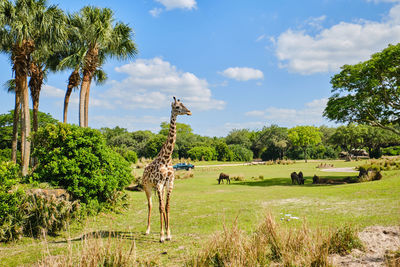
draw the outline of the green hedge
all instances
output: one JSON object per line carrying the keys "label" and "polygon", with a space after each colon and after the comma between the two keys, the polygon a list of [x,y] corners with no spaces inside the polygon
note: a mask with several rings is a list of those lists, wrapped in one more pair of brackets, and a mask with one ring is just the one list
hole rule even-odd
{"label": "green hedge", "polygon": [[49,125],[40,129],[35,136],[35,149],[32,155],[39,160],[39,164],[35,170],[33,175],[33,179],[45,182],[48,182],[54,186],[59,186],[65,188],[71,193],[73,197],[90,206],[95,207],[113,199],[117,191],[120,191],[133,180],[130,165],[121,155],[110,148],[106,146],[106,142],[103,136],[98,130],[87,128],[83,128],[73,125],[59,123],[55,125]]}
{"label": "green hedge", "polygon": [[24,220],[23,213],[20,212],[20,207],[23,202],[24,198],[24,192],[21,190],[17,190],[13,188],[15,184],[19,181],[19,170],[18,166],[10,162],[0,162],[0,241],[8,241],[18,239],[22,236],[23,232],[23,222]]}

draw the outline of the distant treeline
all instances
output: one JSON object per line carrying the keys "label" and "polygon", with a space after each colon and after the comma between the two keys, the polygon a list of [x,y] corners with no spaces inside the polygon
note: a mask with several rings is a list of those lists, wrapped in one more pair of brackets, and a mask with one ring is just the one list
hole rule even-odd
{"label": "distant treeline", "polygon": [[[173,157],[197,160],[244,161],[250,161],[254,159],[270,160],[285,159],[334,159],[339,157],[340,152],[350,152],[364,149],[372,157],[378,158],[383,155],[400,155],[400,137],[387,130],[371,126],[351,124],[345,126],[333,127],[322,126],[318,127],[308,126],[299,126],[291,128],[280,127],[276,125],[265,127],[260,130],[234,129],[225,137],[212,137],[202,136],[194,133],[190,125],[177,123],[177,137]],[[169,124],[165,122],[161,124],[161,129],[157,134],[147,130],[130,132],[126,129],[121,127],[109,128],[101,128],[100,132],[104,135],[108,146],[112,147],[129,161],[136,162],[137,158],[152,158],[157,155],[168,134]],[[9,160],[11,153],[12,112],[0,115],[0,160]],[[49,123],[54,123],[58,122],[51,115],[39,112],[39,128]]]}
{"label": "distant treeline", "polygon": [[[380,158],[383,154],[394,155],[399,155],[400,137],[389,131],[380,128],[363,125],[350,124],[346,126],[334,127],[322,126],[318,127],[308,126],[298,126],[291,129],[274,125],[254,131],[246,129],[234,129],[225,137],[210,137],[194,134],[191,127],[186,124],[178,123],[176,144],[173,156],[175,158],[189,158],[197,160],[242,161],[249,161],[256,158],[264,160],[291,159],[334,159],[339,157],[340,151],[349,153],[362,149],[366,150],[371,157]],[[140,131],[130,132],[121,127],[109,128],[101,128],[100,130],[106,138],[108,145],[136,152],[139,157],[152,158],[156,156],[167,136],[169,123],[162,123],[160,131],[156,134],[150,131]]]}

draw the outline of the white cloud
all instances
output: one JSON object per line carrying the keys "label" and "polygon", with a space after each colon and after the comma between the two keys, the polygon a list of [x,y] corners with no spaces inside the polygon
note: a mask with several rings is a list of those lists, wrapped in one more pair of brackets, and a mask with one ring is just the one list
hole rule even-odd
{"label": "white cloud", "polygon": [[256,40],[254,41],[258,42],[265,39],[267,36],[265,34],[261,34],[263,35],[258,36]]}
{"label": "white cloud", "polygon": [[154,17],[157,17],[162,13],[163,9],[161,8],[154,8],[148,12]]}
{"label": "white cloud", "polygon": [[322,114],[326,106],[328,99],[324,98],[322,99],[318,99],[311,102],[305,104],[304,108],[298,110],[296,109],[284,108],[270,107],[264,110],[256,110],[245,113],[248,117],[259,117],[263,119],[266,119],[268,124],[277,124],[277,125],[290,127],[298,125],[316,125],[326,123],[322,116]]}
{"label": "white cloud", "polygon": [[195,9],[197,6],[197,4],[195,0],[155,0],[158,2],[163,5],[166,9],[166,10],[179,9],[189,9],[187,10]]}
{"label": "white cloud", "polygon": [[162,7],[164,8],[154,8],[149,11],[149,13],[154,17],[158,17],[164,10],[169,11],[175,9],[183,9],[190,10],[195,9],[197,8],[197,4],[196,0],[154,0],[164,6]]}
{"label": "white cloud", "polygon": [[246,81],[254,79],[263,79],[264,77],[263,72],[257,69],[245,67],[230,67],[232,68],[225,69],[221,74],[226,77],[240,81]]}
{"label": "white cloud", "polygon": [[[43,85],[41,92],[41,96],[47,98],[57,98],[61,100],[59,101],[53,102],[58,106],[63,106],[66,91],[50,85]],[[91,96],[89,100],[89,106],[92,107],[98,107],[108,109],[114,109],[114,106],[112,102],[105,98],[96,98],[92,96]],[[75,93],[70,96],[69,103],[72,104],[79,104],[79,93],[77,94]]]}
{"label": "white cloud", "polygon": [[44,86],[43,84],[41,91],[41,95],[42,97],[59,98],[64,98],[65,94],[65,90],[60,89],[50,85],[45,84]]}
{"label": "white cloud", "polygon": [[182,99],[186,106],[190,109],[204,110],[217,109],[222,109],[226,106],[224,101],[213,99],[207,81],[199,78],[192,73],[180,71],[174,66],[160,58],[157,57],[152,59],[140,59],[125,65],[116,68],[117,72],[124,73],[129,76],[121,81],[112,81],[110,89],[104,94],[104,98],[109,99],[121,108],[128,109],[142,108],[155,109],[163,108],[169,106],[172,100],[172,96]]}
{"label": "white cloud", "polygon": [[[329,28],[323,29],[314,35],[309,34],[304,30],[297,31],[290,29],[276,37],[276,55],[280,62],[280,67],[286,68],[290,71],[305,74],[309,74],[321,72],[337,71],[343,64],[354,64],[360,61],[368,59],[370,55],[381,50],[391,43],[394,44],[400,40],[400,5],[392,8],[387,17],[380,22],[368,21],[363,20],[356,23],[341,22]],[[321,21],[325,18],[321,16]]]}

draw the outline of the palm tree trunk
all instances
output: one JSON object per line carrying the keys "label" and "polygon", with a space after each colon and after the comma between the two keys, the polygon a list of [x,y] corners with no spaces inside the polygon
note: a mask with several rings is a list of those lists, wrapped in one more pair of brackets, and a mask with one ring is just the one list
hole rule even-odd
{"label": "palm tree trunk", "polygon": [[27,80],[27,76],[25,75],[21,80],[22,96],[22,111],[24,119],[23,118],[22,129],[22,133],[24,133],[24,138],[20,141],[24,143],[23,157],[22,164],[22,175],[25,176],[28,174],[28,171],[30,159],[30,152],[31,144],[29,139],[31,130],[30,120],[29,99],[28,87]]}
{"label": "palm tree trunk", "polygon": [[21,140],[24,140],[25,134],[26,133],[22,131],[23,127],[24,113],[22,111],[22,102],[21,100],[20,111],[21,114],[19,124],[20,122],[21,136],[20,140],[21,148],[21,162],[23,162],[23,158],[25,143]]}
{"label": "palm tree trunk", "polygon": [[90,79],[88,84],[85,98],[85,127],[88,127],[88,118],[89,102],[89,96],[91,83],[91,79]]}
{"label": "palm tree trunk", "polygon": [[17,158],[18,138],[18,126],[20,114],[20,109],[21,103],[20,94],[16,89],[15,94],[15,104],[13,118],[13,126],[12,145],[12,162],[16,163],[17,162]]}
{"label": "palm tree trunk", "polygon": [[71,74],[69,77],[69,80],[65,97],[64,102],[64,107],[63,122],[66,123],[67,123],[67,118],[69,101],[73,88],[77,87],[78,86],[80,82],[80,78],[79,69],[75,69]]}
{"label": "palm tree trunk", "polygon": [[82,84],[81,85],[80,97],[79,104],[79,125],[82,127],[86,127],[85,116],[85,104],[86,96],[90,81],[91,78],[89,73],[88,71],[84,71]]}
{"label": "palm tree trunk", "polygon": [[68,108],[70,96],[72,92],[72,86],[68,85],[66,93],[64,100],[64,104],[63,119],[63,123],[67,123],[67,118]]}
{"label": "palm tree trunk", "polygon": [[39,97],[35,97],[32,99],[33,103],[33,131],[36,132],[38,131],[38,117],[39,101]]}

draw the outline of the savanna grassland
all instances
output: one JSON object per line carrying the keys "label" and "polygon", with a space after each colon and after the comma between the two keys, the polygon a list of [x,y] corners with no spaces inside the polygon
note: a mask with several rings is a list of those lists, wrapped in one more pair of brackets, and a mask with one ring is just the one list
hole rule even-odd
{"label": "savanna grassland", "polygon": [[[74,251],[82,245],[81,238],[90,233],[103,236],[104,240],[111,239],[127,250],[134,244],[136,260],[150,264],[175,266],[183,265],[204,246],[212,234],[223,229],[224,224],[229,226],[237,219],[238,227],[249,233],[253,231],[265,216],[266,213],[271,213],[282,227],[293,228],[298,227],[305,222],[312,229],[336,227],[347,225],[360,229],[372,225],[398,225],[400,221],[400,171],[384,171],[382,180],[362,183],[338,185],[312,185],[312,178],[315,174],[323,178],[335,179],[358,175],[354,173],[323,172],[315,166],[319,163],[315,162],[302,162],[286,165],[226,166],[210,165],[194,168],[192,178],[176,180],[172,200],[171,209],[172,241],[159,244],[159,218],[157,197],[153,196],[152,230],[149,236],[144,235],[147,216],[147,201],[144,192],[128,192],[130,206],[123,213],[100,214],[95,217],[91,217],[81,225],[75,224],[71,225],[68,230],[55,237],[48,237],[44,240],[24,238],[17,243],[0,244],[0,266],[8,266],[31,265],[50,255],[66,254],[70,251]],[[232,176],[244,177],[245,181],[232,181],[230,185],[226,184],[218,185],[217,179],[220,172],[228,173]],[[306,179],[305,185],[291,185],[290,172],[302,170]],[[351,167],[361,165],[362,161],[345,162],[341,161],[324,161],[338,167]],[[300,219],[281,220],[287,214]],[[186,171],[176,172],[181,177],[185,176]],[[136,175],[141,175],[142,169],[136,169]],[[200,161],[197,165],[203,165]]]}

